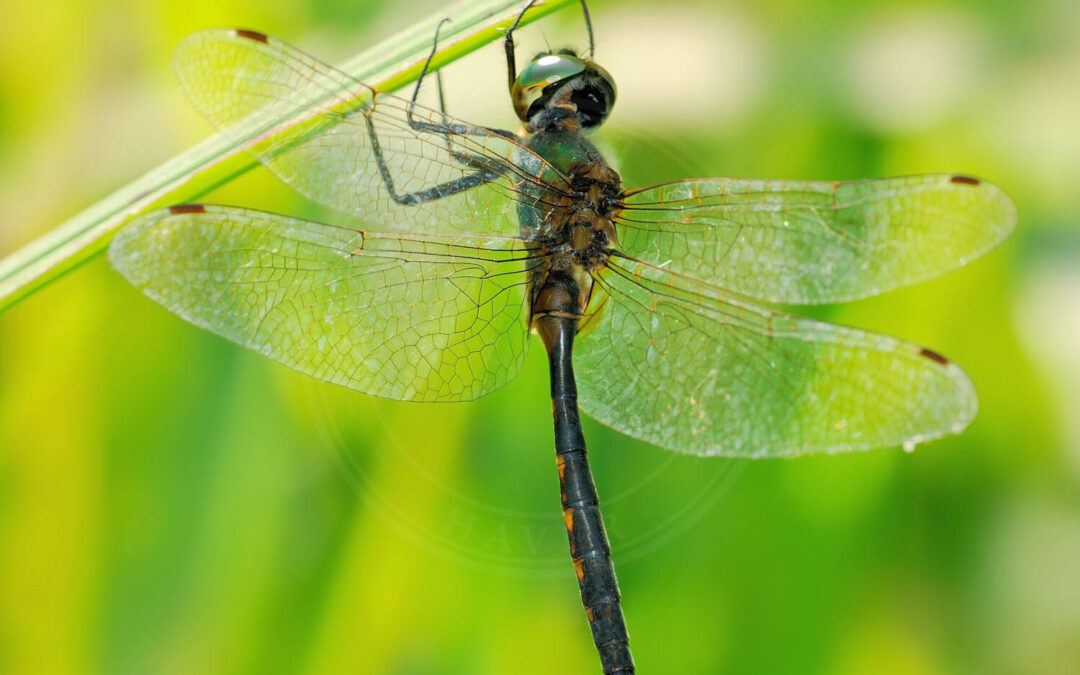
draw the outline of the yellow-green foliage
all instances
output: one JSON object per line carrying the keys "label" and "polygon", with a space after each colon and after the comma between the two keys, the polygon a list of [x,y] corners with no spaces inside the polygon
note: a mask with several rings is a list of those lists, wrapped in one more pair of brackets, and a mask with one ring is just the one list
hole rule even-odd
{"label": "yellow-green foliage", "polygon": [[[1020,226],[1002,248],[943,278],[854,303],[816,308],[813,315],[930,345],[965,368],[980,395],[980,413],[967,432],[916,449],[753,463],[675,455],[585,420],[593,466],[608,522],[635,654],[642,673],[1045,674],[1080,671],[1080,499],[1080,352],[1080,189],[1080,12],[1075,3],[1043,0],[1026,3],[777,1],[727,4],[598,0],[592,6],[598,59],[617,79],[620,98],[601,142],[631,186],[697,175],[797,179],[838,179],[957,171],[993,180],[1017,202]],[[99,256],[0,315],[0,673],[216,673],[529,674],[597,672],[560,520],[543,353],[533,348],[518,379],[474,404],[411,404],[380,401],[304,377],[185,323],[136,292]],[[184,35],[206,27],[236,25],[271,33],[333,63],[442,10],[439,3],[61,0],[5,3],[0,17],[0,253],[6,254],[212,133],[184,99],[170,72],[170,52]],[[449,66],[444,77],[451,111],[479,124],[510,125],[500,43]],[[258,168],[203,199],[333,221]],[[568,7],[522,32],[521,59],[550,44],[585,46],[578,8]]]}

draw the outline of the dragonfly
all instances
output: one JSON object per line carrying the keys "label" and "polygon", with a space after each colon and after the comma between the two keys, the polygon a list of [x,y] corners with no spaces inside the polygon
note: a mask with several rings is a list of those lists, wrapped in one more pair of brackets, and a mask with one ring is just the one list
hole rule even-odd
{"label": "dragonfly", "polygon": [[[840,182],[698,178],[628,189],[588,137],[612,112],[617,92],[613,77],[593,60],[592,22],[582,0],[590,51],[546,50],[516,70],[514,32],[536,0],[529,1],[505,34],[509,95],[523,129],[515,132],[474,125],[417,102],[420,81],[410,99],[375,89],[274,38],[251,30],[217,29],[192,34],[178,46],[174,67],[188,97],[211,122],[228,134],[251,115],[296,113],[297,122],[246,146],[270,172],[309,199],[364,221],[371,229],[331,225],[253,209],[209,204],[179,204],[142,215],[118,233],[108,252],[115,268],[146,295],[193,323],[301,372],[366,394],[407,401],[467,401],[486,395],[510,381],[521,368],[534,334],[547,352],[563,517],[584,608],[605,674],[635,672],[609,544],[587,455],[578,409],[624,434],[672,451],[702,456],[775,457],[905,446],[963,431],[977,413],[974,385],[957,365],[935,351],[906,341],[789,314],[769,306],[832,303],[871,296],[961,267],[1000,243],[1015,226],[1015,206],[997,186],[964,174],[938,174]],[[305,103],[313,89],[324,95],[316,109]]]}

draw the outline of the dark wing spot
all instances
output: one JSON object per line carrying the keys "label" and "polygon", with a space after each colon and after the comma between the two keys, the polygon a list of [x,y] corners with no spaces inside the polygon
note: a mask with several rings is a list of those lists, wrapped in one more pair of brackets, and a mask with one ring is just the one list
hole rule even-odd
{"label": "dark wing spot", "polygon": [[205,207],[200,204],[182,204],[180,205],[169,206],[169,210],[171,214],[180,214],[201,213],[205,213]]}
{"label": "dark wing spot", "polygon": [[948,365],[949,362],[947,358],[933,351],[926,348],[921,348],[919,354],[922,356],[943,365]]}
{"label": "dark wing spot", "polygon": [[268,43],[268,37],[264,34],[254,31],[242,29],[236,29],[236,36],[249,39],[263,43]]}
{"label": "dark wing spot", "polygon": [[950,178],[950,182],[958,184],[962,184],[974,186],[978,186],[980,183],[979,179],[967,176],[961,175],[955,175]]}

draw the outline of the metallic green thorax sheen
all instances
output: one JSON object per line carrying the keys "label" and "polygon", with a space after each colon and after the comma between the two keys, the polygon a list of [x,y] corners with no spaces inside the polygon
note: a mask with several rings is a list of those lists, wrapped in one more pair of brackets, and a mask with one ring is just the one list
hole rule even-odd
{"label": "metallic green thorax sheen", "polygon": [[556,168],[565,173],[571,173],[575,165],[583,163],[607,165],[605,160],[592,143],[588,141],[582,133],[574,131],[548,131],[534,134],[527,140],[527,146],[548,161]]}
{"label": "metallic green thorax sheen", "polygon": [[[579,131],[545,131],[532,134],[526,141],[526,146],[542,157],[565,176],[572,176],[581,171],[583,167],[608,166],[601,154],[591,142]],[[549,205],[554,197],[550,195],[540,195],[536,188],[530,186],[525,189],[541,203],[535,204],[526,200],[519,201],[518,212],[521,232],[527,240],[545,236],[550,223],[545,223],[545,215],[550,213]]]}

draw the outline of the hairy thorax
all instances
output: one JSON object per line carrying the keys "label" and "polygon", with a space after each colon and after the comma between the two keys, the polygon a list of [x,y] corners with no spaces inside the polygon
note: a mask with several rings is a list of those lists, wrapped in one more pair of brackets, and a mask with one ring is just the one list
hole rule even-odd
{"label": "hairy thorax", "polygon": [[[536,202],[522,209],[521,216],[522,235],[532,244],[535,257],[530,281],[533,317],[554,313],[580,317],[584,315],[591,297],[594,277],[605,267],[609,256],[618,243],[614,222],[618,213],[622,189],[619,174],[609,167],[593,146],[577,132],[547,132],[535,135],[530,145],[567,178],[566,188],[558,192],[550,191],[537,195]],[[559,287],[559,293],[552,292],[553,287]]]}

